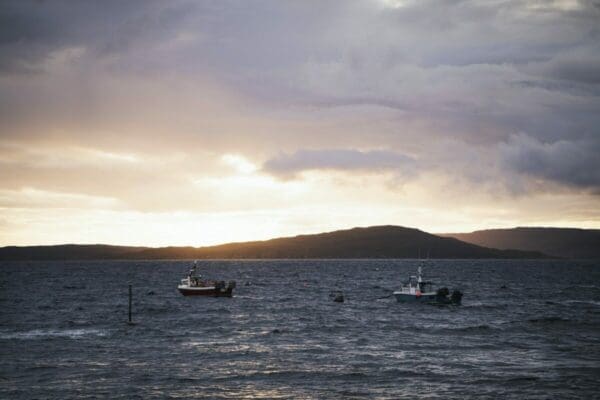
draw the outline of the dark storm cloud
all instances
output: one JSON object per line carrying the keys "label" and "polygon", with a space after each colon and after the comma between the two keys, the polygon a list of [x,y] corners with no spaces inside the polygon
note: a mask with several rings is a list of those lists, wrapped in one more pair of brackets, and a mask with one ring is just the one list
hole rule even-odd
{"label": "dark storm cloud", "polygon": [[[600,84],[600,46],[586,48],[569,54],[560,55],[545,63],[539,67],[540,72],[546,74],[551,77],[562,80],[571,81],[584,84],[591,84],[596,85]],[[600,41],[600,37],[597,39]]]}
{"label": "dark storm cloud", "polygon": [[[181,112],[192,97],[212,96],[192,86],[200,77],[218,83],[241,97],[242,108],[260,118],[296,123],[295,130],[286,137],[287,152],[278,156],[276,146],[250,145],[240,152],[261,152],[265,171],[282,176],[315,169],[358,171],[406,169],[415,161],[401,153],[409,145],[424,169],[431,168],[450,176],[463,173],[464,160],[484,145],[489,150],[474,168],[488,179],[503,182],[504,175],[522,174],[578,188],[597,188],[596,161],[589,149],[597,149],[600,138],[600,48],[600,9],[593,1],[396,1],[388,0],[291,2],[259,0],[246,2],[228,1],[135,1],[119,2],[7,1],[0,3],[0,75],[4,77],[26,72],[41,78],[39,85],[5,80],[0,89],[1,118],[16,125],[38,120],[40,125],[62,127],[63,120],[86,114],[118,126],[126,125],[115,116],[124,114],[128,124],[143,132],[149,118],[164,112],[164,123],[177,135]],[[133,113],[111,108],[111,98],[119,99],[150,83],[169,79],[193,88],[185,97],[173,93],[170,101],[150,96],[131,100]],[[187,122],[183,124],[202,138],[225,129]],[[384,148],[388,151],[331,150],[331,142],[348,141],[346,148]],[[443,147],[431,145],[448,138],[458,143],[451,158]],[[317,134],[304,127],[315,119],[316,110],[325,122]],[[346,129],[339,126],[359,116],[363,124]],[[274,142],[281,136],[279,127],[263,134]],[[149,97],[159,105],[160,113],[146,104]],[[241,137],[263,129],[239,129]],[[379,126],[380,109],[385,109],[387,120]],[[209,113],[198,112],[198,120],[209,119]],[[85,135],[72,132],[75,142]],[[434,160],[445,159],[443,169]],[[81,104],[87,104],[86,113],[81,112]],[[59,97],[64,93],[74,93],[68,98]],[[233,110],[231,120],[240,114]]]}
{"label": "dark storm cloud", "polygon": [[300,150],[292,154],[281,154],[265,162],[262,168],[267,172],[277,176],[288,178],[304,171],[315,170],[333,170],[370,172],[385,171],[392,171],[398,174],[405,174],[413,170],[416,161],[411,157],[394,152],[378,150],[368,151],[363,151],[343,149],[326,149],[324,150]]}
{"label": "dark storm cloud", "polygon": [[0,72],[26,72],[39,71],[40,64],[53,52],[70,47],[83,47],[96,57],[100,57],[125,51],[136,45],[144,47],[153,42],[167,40],[172,36],[178,22],[184,20],[189,8],[186,3],[181,2],[170,4],[165,2],[147,1],[104,1],[100,2],[44,1],[23,0],[25,1],[4,1],[0,6]]}
{"label": "dark storm cloud", "polygon": [[523,134],[512,136],[509,141],[500,148],[501,159],[506,169],[522,174],[532,176],[538,179],[548,180],[579,188],[589,188],[600,194],[600,144],[597,140],[561,141],[545,143]]}

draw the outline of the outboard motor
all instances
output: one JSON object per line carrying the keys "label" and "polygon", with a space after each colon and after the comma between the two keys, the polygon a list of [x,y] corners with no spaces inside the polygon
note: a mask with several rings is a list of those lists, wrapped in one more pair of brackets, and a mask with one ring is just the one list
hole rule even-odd
{"label": "outboard motor", "polygon": [[436,303],[441,304],[445,304],[449,303],[449,292],[448,288],[444,287],[437,290],[435,299]]}
{"label": "outboard motor", "polygon": [[451,302],[455,304],[460,304],[463,294],[458,290],[454,290],[452,293],[451,298]]}
{"label": "outboard motor", "polygon": [[229,281],[228,284],[228,288],[233,289],[236,287],[236,281]]}

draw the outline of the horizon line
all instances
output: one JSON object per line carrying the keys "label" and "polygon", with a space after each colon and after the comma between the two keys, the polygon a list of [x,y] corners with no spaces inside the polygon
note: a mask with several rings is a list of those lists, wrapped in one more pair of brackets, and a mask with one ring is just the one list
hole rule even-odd
{"label": "horizon line", "polygon": [[470,234],[478,232],[497,230],[532,229],[559,229],[590,230],[588,231],[600,230],[596,228],[586,228],[567,226],[515,226],[507,228],[493,228],[479,229],[467,232],[430,232],[414,227],[400,225],[386,224],[381,225],[357,226],[349,228],[344,228],[314,233],[302,233],[286,236],[279,236],[256,240],[232,241],[208,245],[188,245],[184,244],[178,245],[174,244],[154,246],[153,245],[125,244],[97,243],[99,242],[89,243],[84,242],[72,243],[36,244],[12,244],[0,245],[0,248],[17,247],[42,247],[65,246],[102,246],[125,247],[137,247],[153,249],[170,248],[192,248],[196,249],[254,242],[266,242],[272,240],[294,238],[301,236],[308,236],[325,234],[351,230],[356,229],[364,229],[382,227],[392,227],[416,230],[436,236]]}

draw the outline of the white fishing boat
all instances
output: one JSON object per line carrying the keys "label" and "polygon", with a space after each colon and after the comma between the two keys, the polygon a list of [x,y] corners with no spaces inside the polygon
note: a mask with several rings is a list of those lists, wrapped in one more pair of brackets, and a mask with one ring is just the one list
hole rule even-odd
{"label": "white fishing boat", "polygon": [[185,296],[200,296],[223,297],[232,297],[233,290],[236,286],[236,281],[230,281],[226,284],[225,281],[209,280],[203,279],[201,275],[196,275],[197,262],[195,261],[186,278],[182,279],[178,287],[180,293]]}
{"label": "white fishing boat", "polygon": [[462,293],[458,290],[453,290],[452,295],[446,287],[435,289],[433,282],[423,281],[422,278],[422,270],[419,266],[417,276],[410,276],[407,282],[404,283],[399,290],[392,292],[398,302],[420,302],[442,304],[460,304],[462,299]]}

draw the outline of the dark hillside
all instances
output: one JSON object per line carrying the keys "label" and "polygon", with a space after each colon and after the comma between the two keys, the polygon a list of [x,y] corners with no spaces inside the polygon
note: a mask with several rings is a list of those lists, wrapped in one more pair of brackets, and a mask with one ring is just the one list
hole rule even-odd
{"label": "dark hillside", "polygon": [[154,248],[99,245],[78,245],[11,247],[0,248],[0,260],[52,260],[97,259],[183,259],[206,258],[224,259],[243,258],[247,259],[300,258],[416,258],[420,256],[435,258],[543,258],[547,256],[538,252],[494,249],[463,242],[454,238],[437,236],[415,229],[393,226],[377,226],[365,228],[357,228],[326,233],[274,239],[270,240],[227,244],[208,247],[174,247]]}
{"label": "dark hillside", "polygon": [[64,245],[36,246],[11,246],[0,248],[0,260],[62,260],[85,259],[117,259],[125,257],[128,255],[146,249],[142,247],[117,246],[97,244],[86,245],[66,244]]}
{"label": "dark hillside", "polygon": [[494,229],[477,231],[470,233],[442,234],[442,236],[453,237],[460,240],[482,246],[504,249],[517,249],[529,251],[538,251],[553,256],[567,258],[600,258],[600,230],[593,230],[566,228],[519,227],[511,229]]}

